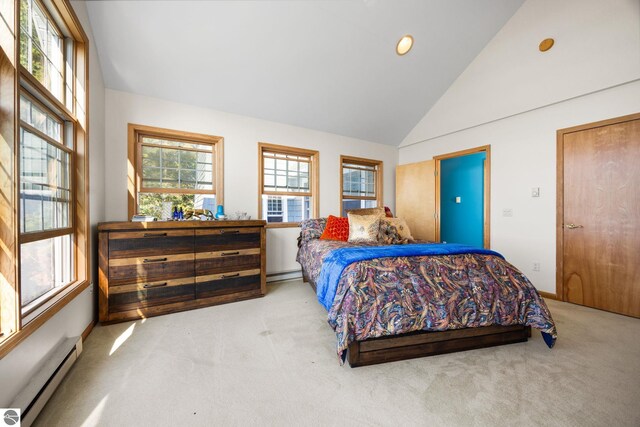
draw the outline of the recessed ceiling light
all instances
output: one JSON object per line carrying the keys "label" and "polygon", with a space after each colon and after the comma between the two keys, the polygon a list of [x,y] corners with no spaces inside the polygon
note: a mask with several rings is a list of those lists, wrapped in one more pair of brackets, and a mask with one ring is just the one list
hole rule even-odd
{"label": "recessed ceiling light", "polygon": [[552,38],[546,38],[548,39],[544,39],[539,45],[539,49],[541,52],[545,52],[552,48],[554,44],[554,39]]}
{"label": "recessed ceiling light", "polygon": [[412,47],[413,43],[413,37],[410,35],[404,35],[398,42],[396,47],[396,51],[398,55],[404,55],[409,52]]}

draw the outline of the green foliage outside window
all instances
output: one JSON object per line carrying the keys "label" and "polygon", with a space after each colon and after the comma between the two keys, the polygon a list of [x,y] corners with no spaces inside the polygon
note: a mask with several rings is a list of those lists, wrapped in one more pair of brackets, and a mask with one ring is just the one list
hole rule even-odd
{"label": "green foliage outside window", "polygon": [[185,211],[194,209],[194,202],[195,196],[192,194],[171,194],[149,193],[140,193],[138,202],[139,204],[138,213],[144,215],[150,215],[160,219],[165,219],[166,212],[163,213],[163,203],[167,202],[171,204],[171,212],[173,211],[173,207],[181,208]]}
{"label": "green foliage outside window", "polygon": [[[29,55],[30,49],[28,48],[31,41],[25,31],[27,31],[29,18],[28,13],[28,0],[20,0],[20,24],[21,28],[20,37],[20,64],[29,70]],[[32,68],[30,71],[38,81],[44,82],[44,56],[40,49],[34,46],[34,49],[31,50]],[[34,25],[32,36],[34,42],[40,40]],[[41,40],[39,45],[42,45]]]}

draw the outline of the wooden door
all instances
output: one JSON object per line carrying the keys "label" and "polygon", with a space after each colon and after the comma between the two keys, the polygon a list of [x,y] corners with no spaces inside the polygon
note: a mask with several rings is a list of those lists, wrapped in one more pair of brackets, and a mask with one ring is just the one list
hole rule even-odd
{"label": "wooden door", "polygon": [[564,186],[559,186],[558,234],[559,242],[559,296],[566,301],[640,318],[640,115],[635,115],[558,132],[558,153],[559,177]]}
{"label": "wooden door", "polygon": [[406,220],[414,238],[432,241],[436,240],[435,214],[436,210],[435,191],[435,160],[400,165],[396,169],[396,215]]}

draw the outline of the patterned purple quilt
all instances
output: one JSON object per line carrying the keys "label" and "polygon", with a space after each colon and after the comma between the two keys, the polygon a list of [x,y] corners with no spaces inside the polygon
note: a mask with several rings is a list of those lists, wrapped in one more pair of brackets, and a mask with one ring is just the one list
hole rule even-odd
{"label": "patterned purple quilt", "polygon": [[[546,333],[555,339],[557,334],[552,317],[544,301],[530,282],[520,271],[503,259],[494,255],[464,254],[458,255],[398,257],[378,258],[354,263],[345,268],[339,280],[336,295],[328,316],[329,323],[337,335],[337,351],[341,361],[344,352],[352,341],[424,330],[437,331],[494,325],[529,325]],[[319,276],[323,259],[333,249],[353,245],[346,242],[313,239],[302,242],[297,258],[306,277],[315,284]]]}

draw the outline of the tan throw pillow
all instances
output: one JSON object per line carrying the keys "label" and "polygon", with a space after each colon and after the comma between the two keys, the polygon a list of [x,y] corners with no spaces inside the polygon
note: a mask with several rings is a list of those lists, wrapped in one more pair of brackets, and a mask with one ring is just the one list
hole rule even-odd
{"label": "tan throw pillow", "polygon": [[405,244],[414,240],[411,234],[411,232],[405,220],[401,218],[382,218],[380,221],[378,240],[380,243],[389,244]]}
{"label": "tan throw pillow", "polygon": [[349,235],[348,242],[376,242],[378,234],[380,221],[380,215],[355,215],[348,212],[349,228]]}
{"label": "tan throw pillow", "polygon": [[409,226],[403,218],[386,218],[385,220],[389,222],[397,228],[399,234],[402,239],[408,239],[413,240]]}
{"label": "tan throw pillow", "polygon": [[346,214],[363,215],[380,215],[380,217],[384,217],[385,215],[385,209],[382,207],[377,207],[375,208],[365,208],[348,210]]}

